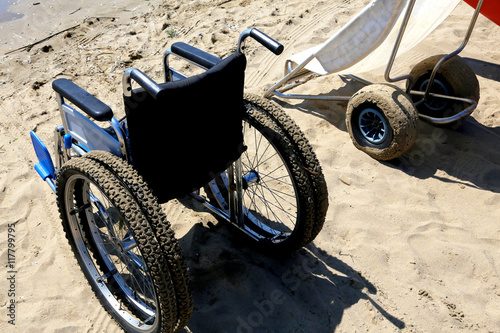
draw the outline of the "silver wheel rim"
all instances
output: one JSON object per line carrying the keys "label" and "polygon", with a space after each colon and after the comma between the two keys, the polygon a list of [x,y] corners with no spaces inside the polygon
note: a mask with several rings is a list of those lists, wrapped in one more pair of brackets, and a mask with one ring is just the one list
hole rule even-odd
{"label": "silver wheel rim", "polygon": [[[248,149],[241,155],[243,184],[244,182],[243,199],[244,213],[247,220],[246,225],[256,238],[267,239],[274,243],[278,243],[285,240],[291,235],[300,216],[296,185],[291,176],[290,171],[285,161],[273,144],[253,126],[244,120],[243,125],[244,141]],[[210,184],[220,207],[228,207],[226,199],[221,192],[227,193],[228,182],[227,173],[222,173],[221,178],[226,188],[222,192],[214,180]]]}
{"label": "silver wheel rim", "polygon": [[[79,255],[85,265],[84,269],[92,276],[93,283],[101,294],[103,299],[127,324],[144,333],[151,332],[157,328],[158,322],[156,314],[157,297],[146,266],[131,234],[118,211],[112,204],[108,197],[91,181],[83,175],[77,174],[68,178],[65,187],[65,202],[69,226]],[[100,256],[110,273],[104,274],[96,260],[89,251],[90,246],[86,237],[91,238],[96,246]],[[84,208],[86,217],[89,222],[90,236],[83,235],[82,226],[78,216],[75,212]],[[83,207],[76,207],[74,193],[78,190],[75,186],[79,181],[83,182],[81,189],[83,196]],[[116,297],[112,290],[117,290],[113,283],[115,282],[128,306],[124,306],[123,300]],[[141,317],[136,314],[138,312]]]}

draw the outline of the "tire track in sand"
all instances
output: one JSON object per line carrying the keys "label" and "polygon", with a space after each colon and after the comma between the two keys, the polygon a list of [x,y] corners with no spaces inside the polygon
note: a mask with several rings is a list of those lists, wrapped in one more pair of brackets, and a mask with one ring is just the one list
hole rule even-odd
{"label": "tire track in sand", "polygon": [[[318,45],[331,36],[331,31],[341,27],[336,23],[333,27],[329,22],[333,21],[337,23],[337,17],[340,13],[345,14],[349,18],[356,9],[348,8],[349,1],[344,1],[331,5],[327,5],[317,8],[310,18],[306,19],[289,31],[285,26],[280,33],[274,37],[271,33],[271,37],[282,43],[285,47],[285,50],[279,57],[268,51],[261,52],[253,59],[249,61],[260,65],[247,76],[246,87],[255,87],[263,83],[271,83],[272,79],[271,73],[275,73],[274,67],[279,63],[284,66],[286,59],[290,56],[304,49],[302,41],[306,38],[313,41],[320,40],[313,45]],[[321,30],[323,36],[313,35],[309,37],[313,31]],[[294,49],[297,45],[301,50]]]}

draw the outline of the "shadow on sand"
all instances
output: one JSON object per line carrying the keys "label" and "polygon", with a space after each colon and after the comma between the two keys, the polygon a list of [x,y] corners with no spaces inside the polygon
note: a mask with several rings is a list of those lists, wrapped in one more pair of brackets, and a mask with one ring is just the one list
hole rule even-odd
{"label": "shadow on sand", "polygon": [[[421,179],[433,177],[446,182],[453,182],[494,192],[500,194],[500,139],[500,127],[489,127],[477,122],[472,116],[465,119],[458,129],[450,129],[433,126],[419,120],[420,134],[413,147],[401,157],[383,163],[391,167],[401,170],[411,176]],[[282,106],[300,111],[320,118],[329,122],[341,131],[347,131],[345,123],[345,115],[347,102],[330,102],[305,100],[295,104],[291,104],[286,101],[274,99]],[[500,66],[471,59],[466,60],[479,75],[485,75],[500,81]],[[363,86],[358,83],[348,80],[344,80],[344,85],[337,90],[333,90],[326,95],[351,95]],[[442,170],[451,177],[444,178],[437,175],[437,170]],[[492,65],[496,69],[491,71]],[[490,68],[489,72],[484,68]]]}
{"label": "shadow on sand", "polygon": [[[335,257],[312,244],[286,258],[275,258],[254,249],[237,235],[237,231],[224,223],[220,223],[215,226],[205,226],[201,223],[197,223],[191,228],[190,232],[180,239],[186,261],[190,269],[194,299],[194,311],[186,332],[200,333],[215,332],[333,332],[342,320],[345,310],[359,302],[364,302],[371,312],[366,312],[373,316],[380,314],[395,328],[405,328],[405,323],[388,312],[374,299],[378,289],[345,262],[353,259],[349,255],[340,253]],[[186,198],[182,203],[194,209],[203,209],[196,203],[189,203]]]}

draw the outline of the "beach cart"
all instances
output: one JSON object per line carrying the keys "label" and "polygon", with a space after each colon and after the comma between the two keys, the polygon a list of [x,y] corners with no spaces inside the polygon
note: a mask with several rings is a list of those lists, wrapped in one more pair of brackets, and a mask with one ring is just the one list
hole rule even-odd
{"label": "beach cart", "polygon": [[[264,97],[269,98],[274,96],[285,99],[309,99],[333,101],[347,101],[346,127],[355,146],[378,160],[390,160],[403,154],[411,148],[418,136],[418,119],[440,126],[457,127],[477,106],[479,98],[479,84],[474,71],[457,55],[466,47],[480,11],[498,24],[500,23],[500,0],[466,1],[476,8],[467,28],[462,44],[453,52],[430,57],[415,65],[409,74],[392,78],[391,73],[396,57],[413,48],[434,30],[452,12],[461,0],[374,0],[324,43],[296,54],[286,60],[284,77],[266,91]],[[366,85],[352,96],[323,96],[292,94],[290,90],[306,82],[305,78],[312,75],[337,74]],[[365,72],[385,66],[384,83],[372,83],[354,74]],[[400,89],[392,83],[406,81],[405,89]]]}
{"label": "beach cart", "polygon": [[[128,69],[123,76],[123,94],[126,117],[120,120],[116,119],[110,107],[71,81],[64,79],[56,79],[52,85],[56,93],[62,124],[55,129],[55,164],[45,144],[32,130],[31,137],[39,161],[34,168],[55,192],[64,231],[82,271],[103,306],[127,332],[172,332],[181,330],[187,323],[193,309],[188,273],[179,244],[159,204],[188,194],[244,235],[256,248],[270,255],[287,253],[303,247],[315,238],[323,226],[328,205],[328,194],[322,170],[312,148],[298,127],[277,104],[261,97],[244,93],[244,75],[247,59],[241,48],[245,39],[251,37],[276,54],[281,54],[283,46],[258,30],[249,28],[240,35],[236,52],[222,59],[184,43],[174,43],[163,57],[165,82],[159,84],[138,69]],[[203,73],[189,77],[169,65],[172,56],[201,67]]]}

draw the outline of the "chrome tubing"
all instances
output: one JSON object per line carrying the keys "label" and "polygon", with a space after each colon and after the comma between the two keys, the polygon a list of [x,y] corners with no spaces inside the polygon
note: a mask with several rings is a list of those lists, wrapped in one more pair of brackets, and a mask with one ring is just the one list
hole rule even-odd
{"label": "chrome tubing", "polygon": [[312,55],[309,57],[303,62],[298,66],[292,70],[280,80],[267,90],[264,95],[264,98],[269,98],[274,94],[278,95],[279,96],[277,93],[277,89],[281,87],[284,84],[292,77],[293,77],[304,68],[311,61],[315,58],[315,55]]}
{"label": "chrome tubing", "polygon": [[272,91],[272,95],[273,94],[281,98],[290,99],[312,100],[336,101],[349,101],[351,97],[349,96],[326,96],[312,95],[290,94],[284,94],[278,91]]}
{"label": "chrome tubing", "polygon": [[436,64],[433,70],[429,79],[429,82],[426,89],[423,100],[427,100],[436,75],[440,67],[447,61],[460,53],[467,45],[478,17],[483,4],[484,0],[479,0],[477,6],[473,15],[467,31],[464,39],[460,47],[453,52],[444,57]]}
{"label": "chrome tubing", "polygon": [[[411,0],[408,4],[404,18],[393,49],[386,69],[384,77],[387,82],[395,82],[400,81],[405,79],[412,80],[412,77],[409,75],[405,75],[400,77],[394,78],[390,78],[390,71],[391,71],[398,51],[405,31],[413,9],[416,0]],[[410,87],[412,82],[411,81],[409,85]]]}
{"label": "chrome tubing", "polygon": [[[439,98],[457,101],[465,102],[471,104],[471,105],[462,111],[452,116],[443,118],[436,118],[419,113],[419,117],[435,124],[447,124],[452,123],[462,118],[467,116],[473,112],[477,106],[477,101],[470,99],[450,96],[431,93],[428,95],[434,98]],[[420,91],[415,91],[411,90],[409,94],[420,96],[424,96],[425,93]],[[426,101],[423,99],[414,104],[417,106],[422,103]]]}
{"label": "chrome tubing", "polygon": [[235,221],[231,219],[228,213],[210,203],[203,197],[193,192],[189,195],[197,201],[202,204],[211,211],[226,221],[230,223],[236,227],[241,231],[253,239],[253,240],[258,241],[262,240],[262,238],[252,230],[245,225],[241,226],[235,223]]}
{"label": "chrome tubing", "polygon": [[246,38],[251,37],[257,41],[265,47],[276,55],[280,55],[284,50],[284,46],[264,33],[259,30],[255,28],[247,29],[239,36],[237,47],[237,52],[242,52],[243,44]]}
{"label": "chrome tubing", "polygon": [[132,97],[132,79],[136,82],[147,92],[154,98],[156,99],[161,92],[161,87],[153,80],[137,68],[132,68],[125,71],[122,78],[122,82],[123,92],[124,96],[128,97]]}
{"label": "chrome tubing", "polygon": [[110,122],[113,129],[117,137],[122,155],[122,156],[126,161],[131,162],[128,157],[128,152],[126,143],[125,134],[122,127],[116,118],[113,115]]}

